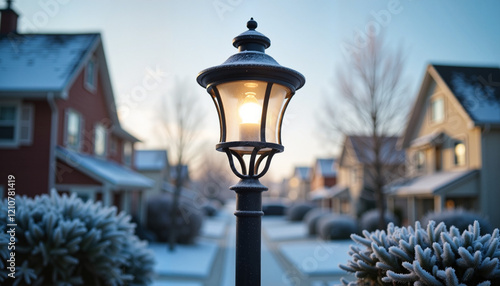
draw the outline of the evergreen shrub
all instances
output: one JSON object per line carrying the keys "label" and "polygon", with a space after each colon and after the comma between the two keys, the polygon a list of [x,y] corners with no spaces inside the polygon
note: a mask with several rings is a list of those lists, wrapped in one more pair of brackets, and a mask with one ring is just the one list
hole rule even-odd
{"label": "evergreen shrub", "polygon": [[317,230],[317,226],[319,219],[331,213],[327,210],[320,208],[315,208],[306,213],[304,217],[304,221],[307,226],[309,236],[310,235],[314,235],[318,234]]}
{"label": "evergreen shrub", "polygon": [[313,208],[314,207],[310,204],[306,203],[297,203],[297,204],[290,206],[286,211],[286,216],[288,220],[293,221],[302,221],[304,218],[305,214]]}
{"label": "evergreen shrub", "polygon": [[[363,213],[360,219],[360,229],[369,231],[370,232],[380,229],[379,224],[379,217],[380,217],[378,209],[372,209]],[[392,222],[396,225],[399,225],[399,222],[396,216],[389,212],[386,212],[384,218],[385,224],[383,225],[386,225]]]}
{"label": "evergreen shrub", "polygon": [[320,218],[317,224],[317,232],[322,239],[327,240],[338,240],[349,239],[353,233],[357,233],[358,229],[356,219],[348,215],[331,214]]}
{"label": "evergreen shrub", "polygon": [[7,276],[9,272],[6,262],[11,250],[8,250],[9,236],[6,232],[11,227],[6,225],[7,219],[7,201],[3,200],[0,207],[0,285],[146,285],[151,283],[153,272],[153,255],[147,248],[145,242],[140,241],[134,234],[135,225],[130,222],[130,216],[122,212],[117,214],[116,207],[103,207],[101,202],[83,201],[74,195],[61,195],[53,192],[49,195],[43,195],[32,198],[16,196],[16,205],[15,250],[15,280]]}
{"label": "evergreen shrub", "polygon": [[358,280],[354,282],[342,281],[344,285],[436,285],[449,286],[478,285],[482,286],[493,285],[500,285],[500,241],[499,230],[495,229],[491,234],[480,235],[480,224],[476,221],[461,233],[452,225],[448,231],[444,222],[437,225],[434,221],[430,221],[426,228],[422,228],[420,223],[416,222],[415,227],[396,227],[391,223],[387,226],[387,231],[380,230],[370,233],[364,229],[363,236],[353,234],[352,239],[359,245],[351,247],[349,253],[352,258],[346,265],[340,265],[341,268],[349,272],[353,272]]}
{"label": "evergreen shrub", "polygon": [[429,221],[434,221],[438,223],[442,222],[449,227],[454,226],[460,230],[461,232],[468,229],[468,226],[474,223],[474,221],[478,221],[481,227],[481,234],[491,233],[493,229],[491,224],[488,219],[484,218],[482,215],[462,209],[455,209],[453,210],[447,210],[440,212],[432,212],[423,217],[421,221],[422,225],[427,225]]}
{"label": "evergreen shrub", "polygon": [[[197,207],[192,201],[181,199],[178,207],[176,211],[176,220],[175,227],[177,243],[186,244],[190,244],[194,243],[201,230],[204,215],[202,207]],[[148,202],[148,209],[147,213],[148,221],[147,226],[156,236],[159,242],[169,242],[169,236],[173,226],[171,219],[172,201],[170,196],[166,195],[159,195],[151,198]]]}

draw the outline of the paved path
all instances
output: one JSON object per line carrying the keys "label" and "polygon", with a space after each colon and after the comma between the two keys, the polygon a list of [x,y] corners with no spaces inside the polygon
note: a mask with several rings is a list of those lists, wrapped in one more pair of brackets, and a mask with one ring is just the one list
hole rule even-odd
{"label": "paved path", "polygon": [[[338,268],[338,264],[347,262],[348,241],[338,242],[326,242],[307,236],[305,226],[301,223],[292,223],[285,220],[281,217],[264,217],[262,235],[262,286],[327,286],[338,285],[340,277],[350,277]],[[226,213],[214,219],[208,219],[205,223],[205,228],[197,244],[192,246],[180,246],[177,254],[167,253],[165,245],[150,245],[156,255],[157,265],[155,269],[157,274],[153,286],[233,286],[235,273],[235,217]]]}

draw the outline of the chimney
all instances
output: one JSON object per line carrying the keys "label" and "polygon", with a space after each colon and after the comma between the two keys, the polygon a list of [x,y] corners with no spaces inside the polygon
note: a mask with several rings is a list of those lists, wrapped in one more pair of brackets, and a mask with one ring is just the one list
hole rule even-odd
{"label": "chimney", "polygon": [[11,33],[17,33],[17,27],[18,17],[19,15],[11,8],[12,0],[7,0],[7,7],[4,9],[0,10],[1,14],[0,23],[0,35],[5,35]]}

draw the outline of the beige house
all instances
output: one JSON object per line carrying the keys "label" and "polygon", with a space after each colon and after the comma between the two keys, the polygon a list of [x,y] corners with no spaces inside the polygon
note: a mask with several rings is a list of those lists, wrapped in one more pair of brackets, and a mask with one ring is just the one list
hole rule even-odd
{"label": "beige house", "polygon": [[428,65],[423,81],[400,144],[406,150],[407,160],[407,179],[401,184],[389,188],[392,198],[403,199],[407,202],[407,223],[413,223],[428,212],[459,207],[476,211],[488,216],[496,228],[500,225],[500,68],[495,68]]}
{"label": "beige house", "polygon": [[312,169],[310,167],[300,166],[295,168],[292,176],[288,182],[288,199],[292,201],[307,201],[308,197],[311,190],[311,173]]}
{"label": "beige house", "polygon": [[[368,136],[358,136],[350,135],[345,138],[341,155],[338,162],[337,184],[332,188],[334,203],[333,208],[335,212],[342,213],[347,213],[357,217],[366,210],[375,207],[374,186],[374,164],[375,158],[373,138]],[[389,183],[404,175],[404,152],[397,149],[398,137],[380,137],[380,145],[381,145],[379,158],[382,165],[383,183]]]}

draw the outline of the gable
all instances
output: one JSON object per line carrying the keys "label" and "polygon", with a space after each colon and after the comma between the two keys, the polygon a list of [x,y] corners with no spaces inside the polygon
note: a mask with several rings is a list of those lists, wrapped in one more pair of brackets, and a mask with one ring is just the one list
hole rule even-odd
{"label": "gable", "polygon": [[[432,65],[428,65],[426,72],[418,94],[410,114],[408,122],[403,134],[400,144],[402,148],[407,148],[422,137],[430,134],[449,133],[464,133],[475,124],[474,122],[462,104],[456,97],[442,78]],[[435,111],[442,108],[442,115]]]}

